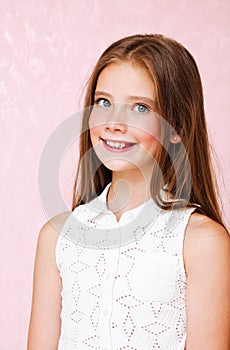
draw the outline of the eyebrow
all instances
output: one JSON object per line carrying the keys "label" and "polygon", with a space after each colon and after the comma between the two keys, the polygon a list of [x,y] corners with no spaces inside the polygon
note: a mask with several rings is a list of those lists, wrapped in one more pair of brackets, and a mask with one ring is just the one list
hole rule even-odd
{"label": "eyebrow", "polygon": [[[154,100],[150,98],[142,96],[132,96],[128,95],[127,98],[131,101],[136,100],[140,100],[144,101],[149,104],[152,105],[154,105]],[[95,91],[94,95],[97,96],[102,96],[100,95],[105,96],[111,98],[112,98],[112,95],[104,91]]]}

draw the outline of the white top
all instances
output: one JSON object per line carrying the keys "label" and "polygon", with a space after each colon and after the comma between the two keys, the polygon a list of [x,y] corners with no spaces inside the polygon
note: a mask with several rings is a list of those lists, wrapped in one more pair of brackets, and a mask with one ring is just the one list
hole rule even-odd
{"label": "white top", "polygon": [[184,232],[190,216],[195,208],[171,210],[161,210],[151,199],[140,206],[124,213],[118,223],[115,216],[106,206],[106,197],[108,190],[109,184],[99,197],[87,204],[77,206],[66,222],[58,239],[56,247],[56,259],[63,286],[62,292],[61,331],[58,350],[145,350],[149,349],[174,350],[184,350],[186,337],[186,321],[185,304],[186,278],[183,261],[183,248]]}

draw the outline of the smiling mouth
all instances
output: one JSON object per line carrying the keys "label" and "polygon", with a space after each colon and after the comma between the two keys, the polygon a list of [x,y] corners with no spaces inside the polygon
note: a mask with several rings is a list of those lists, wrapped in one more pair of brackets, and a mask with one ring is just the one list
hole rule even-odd
{"label": "smiling mouth", "polygon": [[106,140],[101,138],[105,147],[110,150],[117,151],[126,151],[130,149],[136,145],[136,143],[125,142],[123,141],[118,141]]}

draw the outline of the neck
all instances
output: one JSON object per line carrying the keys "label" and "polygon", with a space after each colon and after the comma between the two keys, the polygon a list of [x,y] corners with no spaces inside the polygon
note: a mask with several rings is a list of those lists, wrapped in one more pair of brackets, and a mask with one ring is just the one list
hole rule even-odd
{"label": "neck", "polygon": [[150,190],[150,186],[152,171],[143,173],[140,171],[136,171],[134,172],[130,171],[128,172],[113,172],[112,177],[112,181],[107,197],[107,203],[108,209],[112,211],[116,216],[118,220],[125,211],[130,210],[142,204],[151,197]]}

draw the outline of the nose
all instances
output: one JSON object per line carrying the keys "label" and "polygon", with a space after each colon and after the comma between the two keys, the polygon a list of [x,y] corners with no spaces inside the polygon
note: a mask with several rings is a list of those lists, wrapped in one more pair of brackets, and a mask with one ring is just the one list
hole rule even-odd
{"label": "nose", "polygon": [[116,132],[125,133],[127,129],[127,127],[124,123],[118,122],[108,122],[107,124],[106,122],[105,129],[108,131]]}
{"label": "nose", "polygon": [[127,129],[127,125],[125,119],[126,119],[125,114],[124,108],[120,108],[123,106],[118,106],[117,104],[116,108],[113,108],[113,111],[111,111],[105,124],[105,130],[108,131],[124,133]]}

